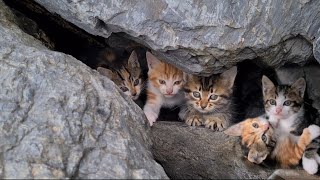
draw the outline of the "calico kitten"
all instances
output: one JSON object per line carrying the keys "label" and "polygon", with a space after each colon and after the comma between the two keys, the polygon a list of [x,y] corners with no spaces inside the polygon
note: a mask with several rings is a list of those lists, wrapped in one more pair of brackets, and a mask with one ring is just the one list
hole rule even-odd
{"label": "calico kitten", "polygon": [[[281,144],[285,144],[288,139],[291,141],[297,141],[297,135],[301,134],[303,128],[307,127],[307,120],[305,115],[304,106],[304,95],[306,87],[306,81],[302,78],[299,79],[291,85],[281,85],[275,86],[271,80],[265,76],[263,76],[262,81],[263,93],[264,101],[264,105],[266,113],[269,117],[269,121],[275,129],[278,139],[277,139],[279,146],[277,146],[273,152],[274,156],[278,154],[286,154],[281,152],[283,152],[287,146],[281,146]],[[318,164],[320,164],[320,159],[317,153],[320,147],[319,143],[313,141],[309,146],[305,152],[308,153],[303,155],[302,163],[304,168],[308,173],[313,174],[317,172],[318,168]],[[278,156],[276,157],[282,158],[282,156]]]}
{"label": "calico kitten", "polygon": [[98,66],[97,71],[111,79],[123,92],[134,100],[137,100],[142,90],[144,85],[140,66],[137,55],[135,51],[132,51],[131,55],[127,61],[123,61],[117,64],[113,63],[112,65],[108,64],[109,68],[99,67]]}
{"label": "calico kitten", "polygon": [[295,165],[298,165],[301,158],[307,147],[314,139],[320,135],[320,127],[315,125],[311,125],[303,130],[303,133],[294,140],[288,136],[282,137],[281,142],[278,141],[279,139],[273,128],[269,123],[266,116],[259,116],[261,117],[247,119],[230,127],[224,131],[225,134],[233,136],[240,136],[242,140],[241,143],[250,150],[247,157],[249,161],[254,163],[259,164],[264,161],[268,157],[274,159],[278,162],[281,167],[287,167]]}
{"label": "calico kitten", "polygon": [[302,78],[298,79],[297,81],[290,86],[286,85],[281,85],[275,86],[271,80],[267,77],[263,75],[262,79],[263,95],[265,112],[269,117],[269,121],[273,126],[273,127],[277,129],[283,133],[289,134],[295,131],[299,131],[303,124],[305,127],[304,114],[304,95],[306,87],[306,81]]}
{"label": "calico kitten", "polygon": [[232,102],[233,86],[234,82],[237,72],[237,67],[233,67],[219,75],[213,75],[209,77],[201,77],[193,75],[187,75],[187,82],[184,89],[187,99],[187,107],[182,115],[187,124],[193,126],[206,125],[204,126],[210,129],[220,131],[224,130],[229,124],[231,119],[232,113]]}
{"label": "calico kitten", "polygon": [[169,64],[162,62],[149,52],[147,52],[146,55],[147,63],[149,68],[148,73],[147,101],[144,107],[144,112],[151,126],[157,120],[161,107],[168,107],[170,108],[184,103],[185,99],[182,90],[181,92],[183,86],[185,82],[184,77],[184,73],[177,68]]}

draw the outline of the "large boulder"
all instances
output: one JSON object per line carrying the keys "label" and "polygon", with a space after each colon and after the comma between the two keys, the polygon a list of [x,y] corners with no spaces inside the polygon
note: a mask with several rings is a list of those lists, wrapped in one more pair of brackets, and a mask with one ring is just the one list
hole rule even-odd
{"label": "large boulder", "polygon": [[228,68],[245,59],[251,59],[258,58],[263,63],[273,67],[277,67],[289,62],[302,65],[314,54],[318,61],[320,61],[319,55],[320,49],[319,45],[320,33],[320,1],[314,0],[293,0],[276,1],[272,0],[232,1],[222,1],[218,0],[212,1],[178,1],[166,0],[150,1],[128,0],[107,1],[49,0],[34,0],[53,13],[57,13],[65,19],[92,34],[101,36],[108,37],[114,32],[124,32],[129,37],[153,49],[156,53],[167,61],[179,67],[187,72],[198,73],[205,75],[220,72],[224,69]]}
{"label": "large boulder", "polygon": [[15,19],[4,3],[0,0],[0,145],[0,178],[138,178],[167,178],[163,168],[154,161],[151,151],[150,129],[141,109],[130,99],[121,94],[113,82],[99,74],[71,56],[49,50],[37,40],[21,31],[14,23]]}
{"label": "large boulder", "polygon": [[191,127],[181,122],[166,122],[162,121],[156,122],[152,128],[153,152],[156,159],[162,164],[170,178],[177,179],[230,179],[266,179],[271,175],[274,169],[265,165],[255,165],[244,158],[238,137],[229,137],[222,132],[213,132],[213,131],[203,127]]}
{"label": "large boulder", "polygon": [[291,169],[279,169],[271,162],[265,162],[259,165],[254,164],[248,161],[244,156],[243,150],[240,145],[240,140],[236,137],[230,137],[221,132],[213,132],[213,131],[203,127],[191,127],[181,122],[165,122],[156,122],[152,128],[153,150],[154,155],[157,161],[162,164],[169,177],[173,179],[268,179],[319,179],[319,175],[310,175],[300,167],[298,167]]}

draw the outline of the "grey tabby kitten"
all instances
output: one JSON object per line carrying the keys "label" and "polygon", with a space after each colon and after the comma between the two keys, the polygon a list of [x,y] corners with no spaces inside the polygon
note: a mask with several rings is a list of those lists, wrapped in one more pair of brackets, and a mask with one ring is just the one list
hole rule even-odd
{"label": "grey tabby kitten", "polygon": [[[302,134],[303,129],[308,126],[308,120],[304,108],[304,96],[306,87],[306,83],[304,78],[300,78],[291,85],[281,85],[275,86],[273,82],[267,77],[263,76],[262,80],[263,92],[264,105],[266,113],[269,117],[269,121],[273,127],[275,131],[277,138],[277,143],[281,143],[282,137],[288,137],[292,139],[297,139],[297,136]],[[318,170],[318,164],[320,164],[320,158],[318,152],[320,147],[319,138],[313,140],[309,146],[307,146],[302,158],[302,164],[304,169],[310,174],[315,174]],[[279,153],[277,152],[282,150],[277,145],[273,152],[274,156]]]}
{"label": "grey tabby kitten", "polygon": [[237,67],[233,67],[219,75],[213,75],[209,77],[201,77],[193,75],[187,75],[187,82],[184,88],[185,93],[187,98],[187,106],[184,110],[184,112],[180,114],[180,118],[182,118],[188,125],[193,126],[197,126],[204,125],[208,128],[216,131],[222,131],[229,126],[232,115],[232,102],[233,86],[234,82],[237,72]]}
{"label": "grey tabby kitten", "polygon": [[124,60],[109,62],[108,67],[109,68],[99,67],[98,66],[97,71],[101,73],[102,75],[106,76],[114,82],[123,92],[134,100],[137,100],[140,94],[144,87],[144,83],[142,77],[142,73],[136,52],[134,51],[133,50],[128,60]]}

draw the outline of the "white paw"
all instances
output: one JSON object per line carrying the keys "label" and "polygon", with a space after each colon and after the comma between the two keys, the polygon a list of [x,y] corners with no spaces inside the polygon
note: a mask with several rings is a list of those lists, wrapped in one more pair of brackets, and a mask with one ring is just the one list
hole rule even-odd
{"label": "white paw", "polygon": [[158,114],[153,112],[154,111],[149,111],[151,110],[147,111],[144,112],[149,122],[149,123],[151,127],[156,120],[157,120]]}
{"label": "white paw", "polygon": [[304,156],[303,155],[302,161],[303,169],[306,171],[308,172],[306,173],[313,174],[317,173],[318,169],[318,164],[316,160],[312,158],[309,159]]}
{"label": "white paw", "polygon": [[316,125],[310,125],[308,128],[311,135],[311,138],[314,139],[318,137],[319,135],[320,137],[320,127]]}

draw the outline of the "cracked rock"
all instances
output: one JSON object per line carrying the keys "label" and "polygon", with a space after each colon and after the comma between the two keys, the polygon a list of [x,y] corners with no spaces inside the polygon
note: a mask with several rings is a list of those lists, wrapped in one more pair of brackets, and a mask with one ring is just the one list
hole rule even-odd
{"label": "cracked rock", "polygon": [[21,31],[14,23],[15,19],[9,9],[0,0],[0,147],[0,178],[7,178],[142,178],[146,179],[155,178],[167,178],[163,168],[154,161],[150,150],[152,143],[150,139],[150,130],[142,111],[132,100],[125,97],[114,84],[113,82],[83,64],[71,56],[49,50],[37,40]]}

